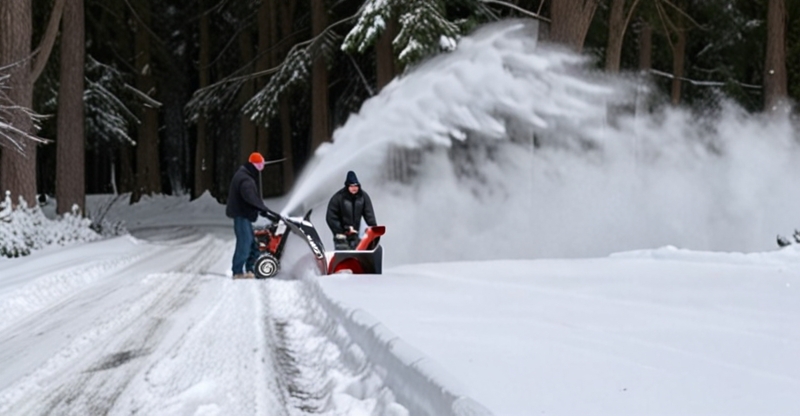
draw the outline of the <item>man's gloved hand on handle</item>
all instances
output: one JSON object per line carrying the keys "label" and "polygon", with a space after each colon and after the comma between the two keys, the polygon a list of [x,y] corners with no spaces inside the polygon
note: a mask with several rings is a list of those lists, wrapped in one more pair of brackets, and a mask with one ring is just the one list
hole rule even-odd
{"label": "man's gloved hand on handle", "polygon": [[277,213],[268,209],[265,211],[260,212],[260,215],[268,219],[273,222],[278,222],[281,218],[281,216]]}

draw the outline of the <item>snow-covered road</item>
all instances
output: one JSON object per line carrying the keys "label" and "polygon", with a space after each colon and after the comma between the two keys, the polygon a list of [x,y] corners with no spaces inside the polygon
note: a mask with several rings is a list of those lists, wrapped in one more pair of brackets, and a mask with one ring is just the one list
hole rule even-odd
{"label": "snow-covered road", "polygon": [[179,227],[87,244],[35,253],[36,262],[47,267],[31,268],[29,262],[4,264],[0,294],[0,415],[67,414],[71,415],[112,414],[294,415],[299,414],[408,414],[384,382],[386,370],[376,366],[317,300],[313,279],[275,279],[267,281],[234,281],[225,276],[233,246],[229,236],[192,227]]}

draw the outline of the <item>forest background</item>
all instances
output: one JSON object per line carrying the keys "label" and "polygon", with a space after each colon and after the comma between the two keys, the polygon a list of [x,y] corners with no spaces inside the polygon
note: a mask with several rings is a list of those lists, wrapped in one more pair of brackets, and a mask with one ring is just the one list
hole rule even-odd
{"label": "forest background", "polygon": [[210,194],[224,202],[231,175],[253,150],[280,162],[267,167],[263,173],[263,196],[285,195],[317,147],[331,139],[332,132],[390,81],[426,59],[453,49],[460,38],[486,22],[516,18],[540,20],[539,38],[591,56],[598,71],[623,72],[656,86],[664,99],[649,106],[684,106],[701,115],[715,112],[729,99],[748,111],[795,115],[791,103],[800,98],[800,2],[783,0],[49,0],[1,0],[0,5],[0,189],[9,192],[12,200],[30,204],[47,194],[57,197],[57,213],[66,213],[76,204],[83,212],[87,193],[129,194],[132,203],[149,194]]}

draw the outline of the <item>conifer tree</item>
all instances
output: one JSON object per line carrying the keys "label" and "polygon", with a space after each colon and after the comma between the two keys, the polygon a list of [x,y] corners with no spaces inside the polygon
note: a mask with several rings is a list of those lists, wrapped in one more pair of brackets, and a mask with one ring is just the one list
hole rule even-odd
{"label": "conifer tree", "polygon": [[[454,49],[459,38],[477,22],[495,19],[495,14],[480,0],[367,0],[359,11],[357,22],[344,39],[342,49],[349,53],[363,53],[377,42],[378,37],[385,31],[389,22],[396,19],[398,23],[398,33],[391,43],[401,67],[406,67],[436,53]],[[468,11],[465,16],[453,17],[446,12],[450,9]]]}

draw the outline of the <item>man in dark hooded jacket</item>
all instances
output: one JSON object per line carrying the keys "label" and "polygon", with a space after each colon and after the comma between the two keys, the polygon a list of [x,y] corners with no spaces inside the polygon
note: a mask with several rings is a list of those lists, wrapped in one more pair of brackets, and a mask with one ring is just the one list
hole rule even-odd
{"label": "man in dark hooded jacket", "polygon": [[263,169],[265,162],[263,156],[256,151],[250,155],[249,160],[236,171],[230,183],[226,209],[226,215],[234,220],[234,230],[236,238],[236,245],[232,262],[233,279],[254,278],[254,265],[259,253],[258,246],[255,240],[252,224],[256,220],[259,214],[276,223],[280,218],[279,214],[272,211],[263,203],[258,190],[258,180],[259,172]]}
{"label": "man in dark hooded jacket", "polygon": [[370,197],[361,187],[354,171],[349,171],[346,177],[345,186],[334,194],[329,201],[326,217],[327,223],[334,237],[334,245],[336,250],[352,250],[358,245],[361,220],[362,216],[369,227],[377,225]]}

